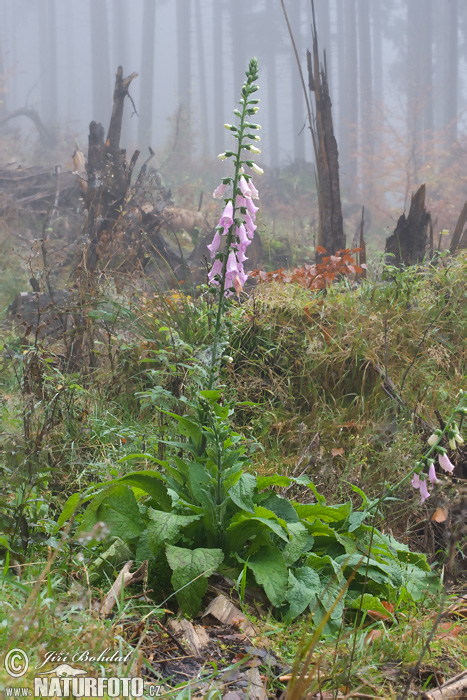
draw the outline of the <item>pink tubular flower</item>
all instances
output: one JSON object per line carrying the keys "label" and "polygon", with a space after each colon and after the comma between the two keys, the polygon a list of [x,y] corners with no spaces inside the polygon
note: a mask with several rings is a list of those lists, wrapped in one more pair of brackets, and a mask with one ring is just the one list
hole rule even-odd
{"label": "pink tubular flower", "polygon": [[244,197],[249,198],[251,198],[252,194],[249,185],[243,176],[241,176],[239,182],[240,188]]}
{"label": "pink tubular flower", "polygon": [[245,255],[245,248],[241,246],[240,246],[237,251],[237,252],[236,256],[239,263],[242,263],[248,259]]}
{"label": "pink tubular flower", "polygon": [[222,273],[222,262],[218,259],[216,259],[213,264],[209,273],[208,278],[210,282],[215,284],[219,283],[215,280],[216,275],[221,275]]}
{"label": "pink tubular flower", "polygon": [[220,236],[219,231],[216,231],[212,242],[210,246],[209,244],[207,247],[210,252],[211,259],[212,258],[214,258],[217,251],[218,251],[220,244]]}
{"label": "pink tubular flower", "polygon": [[249,239],[246,232],[244,224],[243,223],[238,227],[236,228],[236,232],[239,242],[241,246],[245,245],[245,246],[249,245],[251,241]]}
{"label": "pink tubular flower", "polygon": [[447,455],[445,454],[439,454],[438,459],[440,465],[443,470],[447,472],[452,473],[455,467],[454,466],[450,461]]}
{"label": "pink tubular flower", "polygon": [[232,250],[229,254],[228,258],[227,263],[226,273],[230,275],[237,274],[238,272],[238,262],[236,258],[235,254]]}
{"label": "pink tubular flower", "polygon": [[439,480],[436,475],[436,472],[434,464],[430,464],[428,477],[430,481],[432,484],[439,483]]}
{"label": "pink tubular flower", "polygon": [[248,183],[249,188],[251,193],[251,197],[255,199],[259,199],[259,195],[258,191],[254,185],[252,180],[250,179]]}
{"label": "pink tubular flower", "polygon": [[213,193],[213,197],[216,198],[223,198],[224,195],[228,186],[227,184],[221,183],[215,190]]}
{"label": "pink tubular flower", "polygon": [[230,200],[225,207],[219,223],[224,229],[228,229],[232,226],[233,222],[233,204]]}
{"label": "pink tubular flower", "polygon": [[254,232],[257,228],[252,219],[249,212],[247,211],[245,215],[245,224],[248,235],[250,239],[253,238]]}
{"label": "pink tubular flower", "polygon": [[239,208],[248,206],[247,205],[247,199],[244,197],[240,195],[237,195],[236,200],[236,206]]}
{"label": "pink tubular flower", "polygon": [[421,501],[422,505],[423,503],[430,495],[429,490],[428,492],[427,484],[426,480],[420,480],[420,491]]}
{"label": "pink tubular flower", "polygon": [[416,473],[414,473],[413,478],[411,484],[413,488],[418,489],[420,488],[420,479],[418,474]]}
{"label": "pink tubular flower", "polygon": [[250,197],[246,201],[246,205],[247,209],[251,216],[254,221],[256,214],[258,210],[258,206],[257,208]]}

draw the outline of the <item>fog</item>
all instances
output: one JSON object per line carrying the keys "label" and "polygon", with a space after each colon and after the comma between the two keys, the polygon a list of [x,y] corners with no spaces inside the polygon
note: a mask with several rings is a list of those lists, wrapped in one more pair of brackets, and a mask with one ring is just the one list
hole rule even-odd
{"label": "fog", "polygon": [[[36,109],[45,125],[85,148],[89,121],[95,119],[107,126],[112,104],[113,81],[117,66],[122,64],[125,75],[140,73],[131,88],[134,109],[128,102],[123,129],[126,148],[167,150],[180,129],[189,134],[185,145],[193,162],[214,156],[226,146],[228,136],[222,124],[231,120],[248,59],[257,55],[260,65],[262,144],[262,160],[270,169],[313,158],[301,83],[280,0],[41,0],[1,0],[0,73],[3,77],[1,117],[25,107]],[[467,2],[458,0],[315,0],[317,28],[321,54],[325,51],[340,157],[343,196],[349,200],[376,202],[379,207],[405,205],[410,192],[423,181],[432,179],[432,194],[443,200],[449,195],[438,167],[449,168],[451,178],[465,186],[465,174],[461,165],[451,174],[453,165],[464,151],[467,55]],[[311,48],[311,3],[307,0],[285,0],[306,82],[306,47]],[[25,148],[37,136],[29,120],[23,117],[8,121],[8,129],[20,130]]]}

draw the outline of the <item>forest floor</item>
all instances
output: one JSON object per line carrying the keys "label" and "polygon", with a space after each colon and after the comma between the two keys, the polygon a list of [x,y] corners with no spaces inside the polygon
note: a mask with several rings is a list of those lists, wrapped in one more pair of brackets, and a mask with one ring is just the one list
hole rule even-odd
{"label": "forest floor", "polygon": [[[320,507],[320,531],[314,530],[315,567],[334,567],[355,531],[385,537],[396,560],[402,552],[409,563],[396,585],[374,570],[368,556],[340,586],[346,602],[338,591],[320,619],[315,614],[328,589],[295,614],[268,599],[268,584],[232,561],[208,580],[199,613],[179,614],[187,605],[164,567],[151,563],[111,597],[111,588],[123,570],[136,572],[143,558],[121,528],[109,548],[109,534],[99,519],[86,531],[83,508],[62,512],[70,498],[143,470],[155,469],[153,461],[179,458],[188,434],[178,438],[174,412],[190,415],[193,398],[203,383],[203,358],[212,336],[213,305],[207,294],[194,298],[179,291],[117,289],[111,280],[101,287],[86,310],[92,337],[94,368],[70,365],[65,334],[26,336],[5,322],[1,350],[3,440],[0,497],[0,601],[0,642],[4,653],[18,647],[29,655],[29,670],[17,677],[0,668],[0,689],[7,698],[11,688],[33,688],[33,677],[66,662],[92,676],[144,677],[148,684],[144,694],[176,698],[385,698],[426,697],[467,668],[465,562],[466,461],[462,444],[447,446],[454,474],[438,473],[439,482],[422,506],[419,492],[403,479],[426,452],[431,432],[442,428],[458,404],[464,373],[466,255],[451,258],[442,254],[430,265],[382,275],[374,271],[358,283],[344,279],[328,290],[311,292],[295,284],[270,283],[251,287],[241,304],[233,303],[229,310],[219,406],[230,406],[231,436],[244,435],[243,471],[273,485],[273,497],[291,504],[298,514]],[[143,488],[132,483],[130,489],[143,519],[150,503]],[[6,300],[12,280],[6,276],[0,297]],[[192,525],[177,542],[187,548]],[[298,580],[289,569],[289,587]],[[342,528],[355,515],[355,526]],[[370,513],[371,525],[360,525]],[[430,576],[421,583],[424,567]]]}

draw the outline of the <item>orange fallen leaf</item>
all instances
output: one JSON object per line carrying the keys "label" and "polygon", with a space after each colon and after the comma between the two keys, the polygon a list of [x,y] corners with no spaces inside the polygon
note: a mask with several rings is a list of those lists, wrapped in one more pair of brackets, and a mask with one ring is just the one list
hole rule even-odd
{"label": "orange fallen leaf", "polygon": [[446,521],[448,517],[448,510],[445,508],[441,507],[437,507],[431,519],[433,521],[441,523]]}
{"label": "orange fallen leaf", "polygon": [[336,456],[343,455],[344,453],[344,448],[332,448],[331,452],[332,456]]}

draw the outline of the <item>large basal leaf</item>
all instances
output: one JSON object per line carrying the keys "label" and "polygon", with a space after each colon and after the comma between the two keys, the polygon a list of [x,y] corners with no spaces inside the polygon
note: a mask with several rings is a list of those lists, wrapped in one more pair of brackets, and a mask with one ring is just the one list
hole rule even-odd
{"label": "large basal leaf", "polygon": [[103,520],[109,528],[112,536],[118,537],[125,541],[129,541],[138,537],[144,529],[144,524],[134,495],[131,489],[122,484],[115,487],[99,507],[97,514],[98,520]]}
{"label": "large basal leaf", "polygon": [[201,446],[202,436],[200,425],[192,421],[185,416],[182,416],[171,412],[167,412],[167,414],[176,419],[178,423],[181,434],[185,436],[190,438],[197,449]]}
{"label": "large basal leaf", "polygon": [[250,516],[250,514],[240,514],[235,517],[227,529],[229,544],[231,551],[236,551],[248,540],[269,531],[273,533],[286,542],[288,542],[288,538],[287,533],[278,521],[276,516],[269,511],[265,511],[271,513],[271,517],[266,517]]}
{"label": "large basal leaf", "polygon": [[265,500],[261,502],[262,506],[273,512],[280,518],[284,520],[288,523],[295,523],[299,521],[299,517],[293,505],[288,500],[272,492]]}
{"label": "large basal leaf", "polygon": [[95,524],[103,518],[98,518],[98,511],[103,501],[113,493],[116,489],[118,485],[111,485],[97,493],[90,502],[87,507],[80,525],[78,529],[78,533],[85,532],[91,532]]}
{"label": "large basal leaf", "polygon": [[301,567],[293,571],[289,570],[289,583],[286,598],[288,604],[288,608],[283,619],[287,622],[290,622],[303,612],[305,611],[308,606],[312,607],[316,600],[316,598],[322,589],[322,585],[318,573],[307,567]]}
{"label": "large basal leaf", "polygon": [[277,607],[284,601],[288,584],[288,570],[281,553],[275,547],[269,546],[261,549],[248,559],[247,563],[248,567],[252,570],[257,583],[263,587],[266,594],[271,603]]}
{"label": "large basal leaf", "polygon": [[332,506],[328,506],[323,504],[317,503],[319,504],[296,504],[295,509],[298,515],[301,519],[305,519],[311,522],[318,518],[326,523],[337,522],[348,518],[351,512],[351,503]]}
{"label": "large basal leaf", "polygon": [[415,602],[426,599],[427,595],[435,595],[440,592],[442,585],[439,576],[433,573],[424,571],[415,566],[409,565],[404,570],[405,588],[407,592]]}
{"label": "large basal leaf", "polygon": [[314,570],[331,572],[337,576],[341,581],[342,577],[342,569],[340,565],[333,559],[328,555],[321,556],[316,554],[313,552],[308,554],[306,560],[306,564]]}
{"label": "large basal leaf", "polygon": [[166,550],[167,561],[173,572],[171,580],[180,608],[185,614],[196,615],[200,610],[202,599],[206,592],[208,577],[214,573],[225,558],[221,549],[207,549],[201,548],[193,550],[167,545]]}
{"label": "large basal leaf", "polygon": [[313,537],[309,535],[306,526],[302,523],[299,522],[295,523],[289,523],[288,528],[290,540],[282,551],[283,558],[287,566],[290,566],[296,562],[302,555],[310,550],[313,545]]}
{"label": "large basal leaf", "polygon": [[376,596],[366,593],[350,602],[347,600],[347,607],[365,612],[375,612],[382,616],[378,619],[391,619],[393,616],[389,609],[383,605],[380,599]]}
{"label": "large basal leaf", "polygon": [[140,488],[148,494],[163,510],[170,510],[172,503],[170,496],[168,495],[163,476],[158,472],[151,470],[132,472],[118,479],[119,483],[126,484]]}
{"label": "large basal leaf", "polygon": [[231,499],[239,508],[248,512],[253,513],[255,512],[255,506],[253,502],[253,495],[256,485],[256,478],[254,475],[247,473],[242,473],[237,482],[230,488],[228,492]]}
{"label": "large basal leaf", "polygon": [[151,552],[156,557],[162,549],[165,544],[172,544],[176,542],[183,528],[200,519],[201,515],[188,516],[178,515],[174,513],[168,513],[163,511],[159,511],[149,508],[148,513],[150,520],[148,527],[148,541]]}

